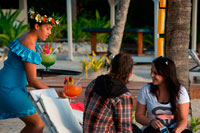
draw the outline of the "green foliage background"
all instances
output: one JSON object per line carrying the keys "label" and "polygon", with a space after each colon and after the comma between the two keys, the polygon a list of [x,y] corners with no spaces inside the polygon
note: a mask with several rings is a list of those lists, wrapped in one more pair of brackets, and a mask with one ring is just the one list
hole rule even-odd
{"label": "green foliage background", "polygon": [[17,17],[21,11],[22,10],[17,10],[12,13],[10,9],[7,13],[3,13],[2,9],[0,7],[0,46],[9,46],[7,45],[13,41],[13,40],[17,38],[25,32],[27,31],[27,29],[28,25],[23,25],[24,21],[20,21],[16,20]]}

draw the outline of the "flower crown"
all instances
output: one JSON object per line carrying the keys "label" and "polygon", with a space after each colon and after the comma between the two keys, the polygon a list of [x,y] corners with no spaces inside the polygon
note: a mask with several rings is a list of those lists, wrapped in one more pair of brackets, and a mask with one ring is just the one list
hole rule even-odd
{"label": "flower crown", "polygon": [[38,12],[34,12],[36,11],[32,8],[30,8],[28,12],[30,19],[35,19],[36,22],[46,24],[44,23],[49,23],[53,25],[59,25],[59,19],[56,19],[52,17],[47,17],[47,15],[41,16]]}

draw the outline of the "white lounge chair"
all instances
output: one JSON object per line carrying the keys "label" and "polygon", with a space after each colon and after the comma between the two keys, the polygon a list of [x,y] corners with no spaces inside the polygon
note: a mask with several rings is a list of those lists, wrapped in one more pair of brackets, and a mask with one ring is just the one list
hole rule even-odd
{"label": "white lounge chair", "polygon": [[52,89],[44,89],[34,90],[30,91],[30,98],[37,110],[42,119],[45,124],[46,127],[50,133],[69,133],[67,132],[75,133],[79,133],[83,132],[82,126],[81,126],[83,122],[83,112],[74,110],[71,107],[68,99],[62,99],[58,98],[58,96],[55,90],[51,88]]}
{"label": "white lounge chair", "polygon": [[189,69],[189,76],[191,83],[193,81],[194,77],[196,77],[200,76],[200,58],[199,60],[198,55],[193,49],[189,49],[189,54],[192,58],[196,64],[196,65]]}

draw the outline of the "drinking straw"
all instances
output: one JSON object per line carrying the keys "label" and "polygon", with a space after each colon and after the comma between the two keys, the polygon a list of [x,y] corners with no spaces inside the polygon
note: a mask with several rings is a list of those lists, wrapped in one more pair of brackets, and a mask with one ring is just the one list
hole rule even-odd
{"label": "drinking straw", "polygon": [[59,48],[61,47],[57,46],[51,53],[51,54],[55,53],[55,51]]}
{"label": "drinking straw", "polygon": [[79,85],[78,84],[83,77],[80,77],[76,83],[75,84],[75,85]]}
{"label": "drinking straw", "polygon": [[43,50],[41,46],[39,45],[40,52],[43,52]]}

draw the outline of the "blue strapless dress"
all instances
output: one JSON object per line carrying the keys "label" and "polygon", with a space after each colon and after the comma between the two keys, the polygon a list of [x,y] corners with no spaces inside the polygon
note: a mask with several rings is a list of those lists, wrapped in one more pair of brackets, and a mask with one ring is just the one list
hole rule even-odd
{"label": "blue strapless dress", "polygon": [[3,119],[13,118],[20,117],[25,117],[33,114],[37,112],[33,105],[28,96],[27,88],[26,87],[27,83],[27,79],[25,69],[24,62],[28,62],[36,64],[40,64],[41,63],[41,59],[39,54],[38,51],[39,48],[37,42],[36,45],[36,51],[31,50],[26,47],[20,43],[19,39],[15,40],[8,45],[10,49],[8,53],[8,57],[6,61],[4,61],[4,66],[0,71],[0,120]]}

